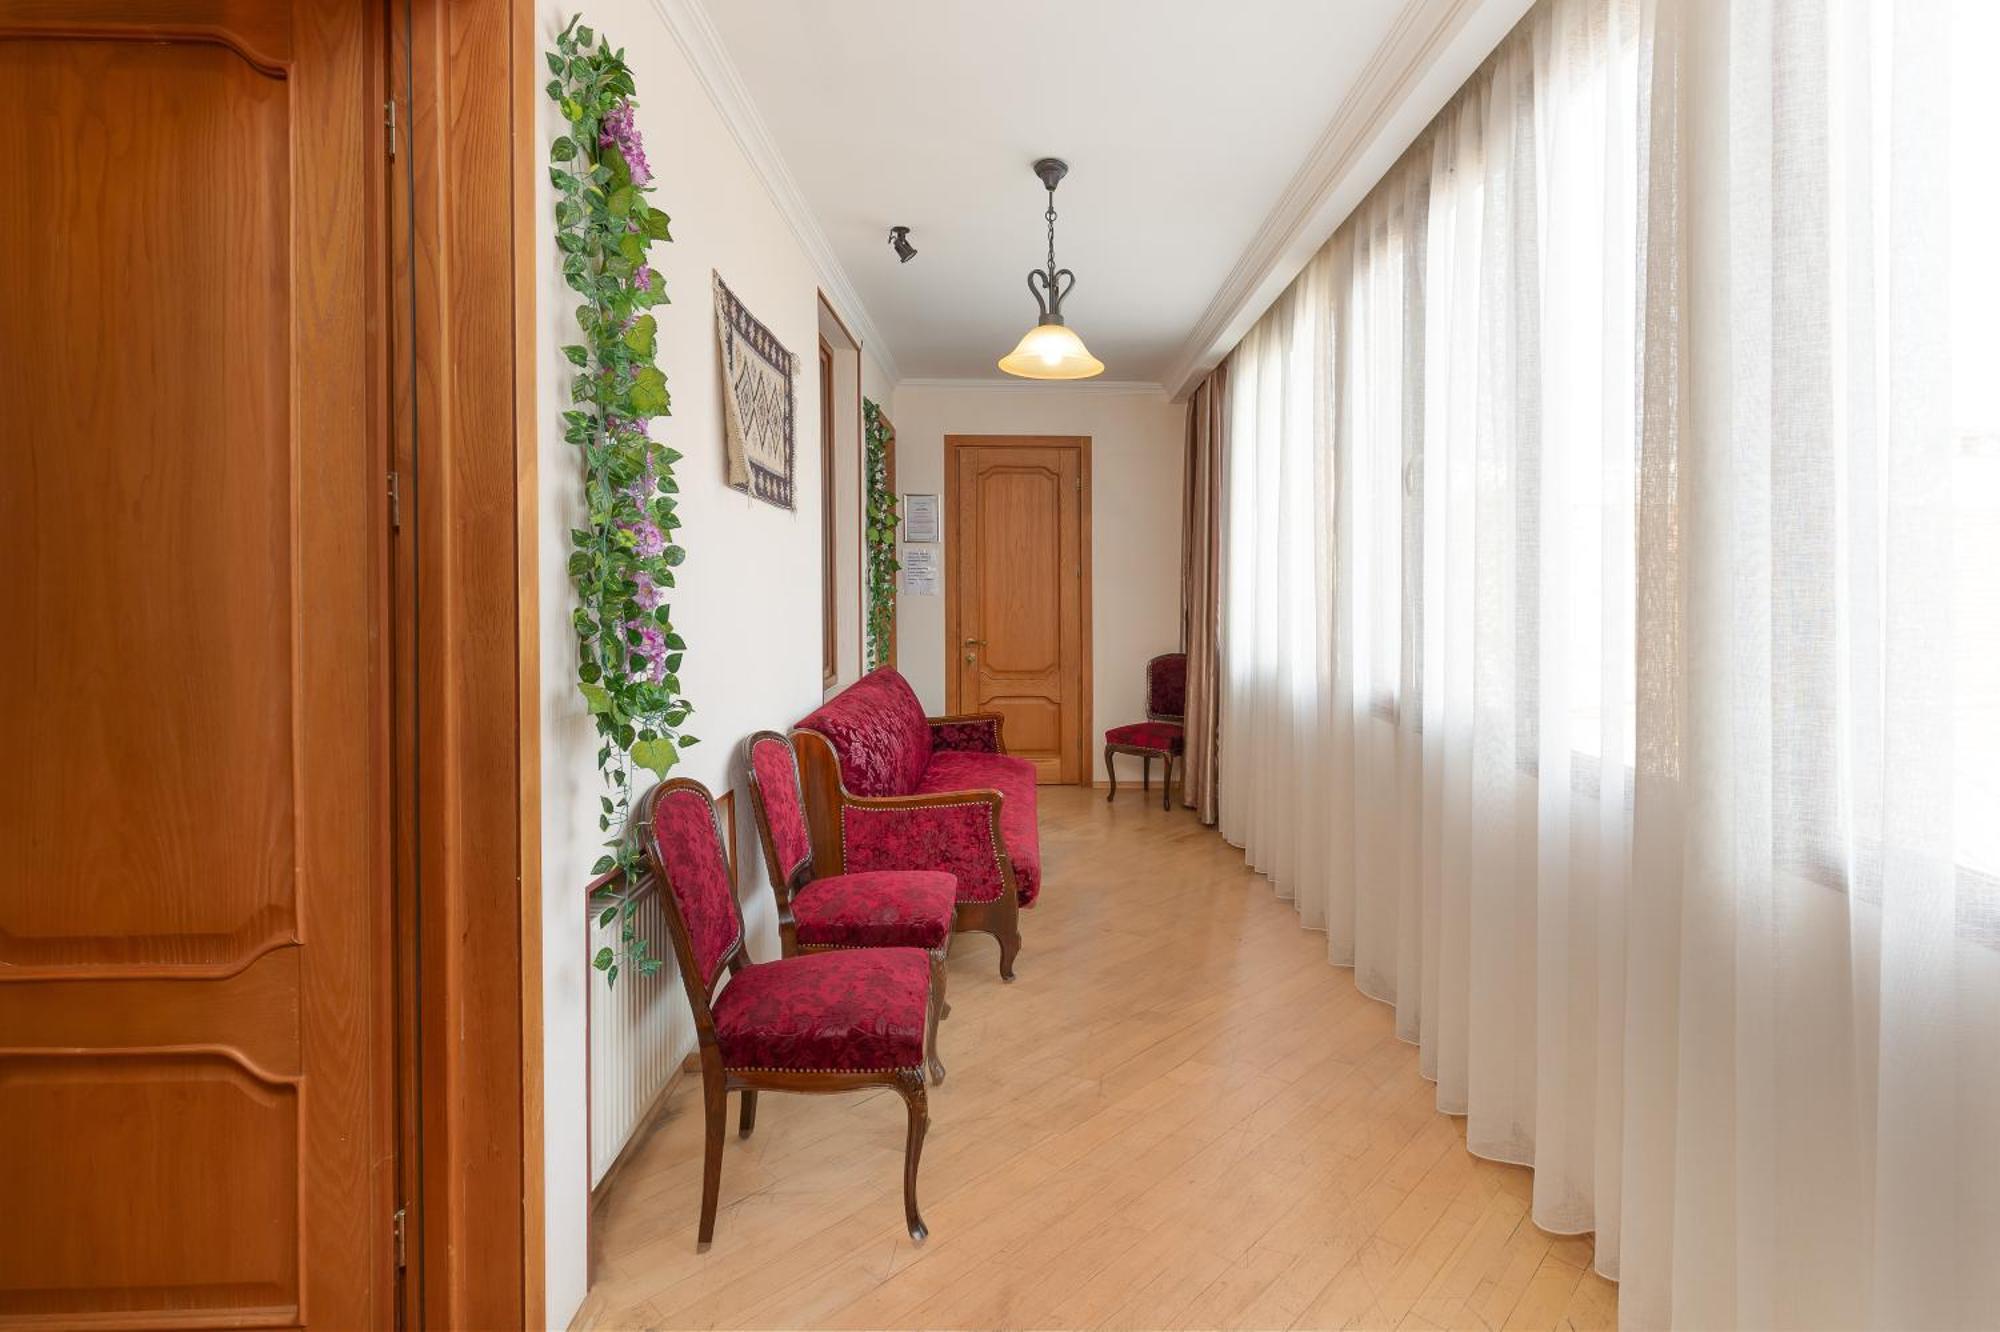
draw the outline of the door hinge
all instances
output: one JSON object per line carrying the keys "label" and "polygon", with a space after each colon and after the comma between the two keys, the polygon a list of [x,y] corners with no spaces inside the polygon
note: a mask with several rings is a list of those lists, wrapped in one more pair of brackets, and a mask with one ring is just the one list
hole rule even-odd
{"label": "door hinge", "polygon": [[389,509],[392,530],[400,530],[401,518],[400,475],[395,472],[390,472],[387,477],[388,485]]}
{"label": "door hinge", "polygon": [[385,102],[385,123],[387,134],[387,146],[388,156],[391,161],[396,160],[398,148],[397,141],[397,104],[393,98]]}
{"label": "door hinge", "polygon": [[396,1267],[400,1270],[406,1268],[406,1207],[398,1207],[392,1217],[392,1227],[394,1251]]}

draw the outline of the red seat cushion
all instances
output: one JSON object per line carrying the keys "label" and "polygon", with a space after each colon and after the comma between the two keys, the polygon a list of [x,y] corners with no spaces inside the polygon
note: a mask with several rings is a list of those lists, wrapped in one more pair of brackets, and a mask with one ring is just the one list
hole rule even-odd
{"label": "red seat cushion", "polygon": [[855,1072],[917,1069],[922,1065],[930,1002],[931,964],[927,953],[913,948],[882,948],[808,954],[745,967],[728,980],[712,1008],[723,1066],[730,1069]]}
{"label": "red seat cushion", "polygon": [[1021,905],[1031,905],[1038,895],[1042,877],[1038,837],[1036,769],[1031,761],[1004,754],[958,751],[935,752],[916,790],[925,794],[976,789],[994,789],[1002,792],[1001,827],[1015,871]]}
{"label": "red seat cushion", "polygon": [[1148,721],[1111,728],[1105,732],[1105,743],[1113,745],[1123,745],[1179,754],[1183,746],[1183,727],[1179,723],[1156,721]]}
{"label": "red seat cushion", "polygon": [[950,935],[958,880],[949,873],[924,870],[876,870],[825,877],[808,883],[792,901],[799,944],[811,946],[880,947],[913,947],[931,950],[944,946]]}

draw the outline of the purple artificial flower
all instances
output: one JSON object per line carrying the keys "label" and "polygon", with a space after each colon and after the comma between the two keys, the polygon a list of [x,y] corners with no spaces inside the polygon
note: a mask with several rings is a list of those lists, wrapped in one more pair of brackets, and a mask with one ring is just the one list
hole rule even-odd
{"label": "purple artificial flower", "polygon": [[634,537],[636,552],[643,558],[655,558],[663,553],[666,545],[665,535],[659,527],[649,519],[641,519],[638,523],[626,526],[625,530]]}
{"label": "purple artificial flower", "polygon": [[656,609],[666,601],[666,589],[655,584],[650,574],[642,571],[635,575],[635,586],[634,600],[641,608],[649,611]]}
{"label": "purple artificial flower", "polygon": [[653,497],[658,485],[658,478],[653,469],[651,459],[649,455],[646,469],[624,489],[623,493],[636,504],[642,507]]}
{"label": "purple artificial flower", "polygon": [[636,125],[631,101],[623,99],[607,113],[601,123],[599,142],[600,146],[617,146],[626,163],[634,187],[642,187],[648,184],[651,178],[650,168],[645,155],[642,137]]}
{"label": "purple artificial flower", "polygon": [[653,270],[647,265],[642,264],[634,271],[633,280],[635,288],[640,291],[650,292],[652,288]]}
{"label": "purple artificial flower", "polygon": [[665,678],[666,672],[665,658],[667,650],[664,633],[658,626],[649,622],[635,619],[627,622],[627,627],[640,637],[641,642],[631,650],[634,658],[646,664],[648,677],[656,684]]}

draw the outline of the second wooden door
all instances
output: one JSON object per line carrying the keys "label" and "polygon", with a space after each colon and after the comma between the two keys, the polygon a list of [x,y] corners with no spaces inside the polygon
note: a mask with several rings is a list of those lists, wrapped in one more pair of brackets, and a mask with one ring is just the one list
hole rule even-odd
{"label": "second wooden door", "polygon": [[995,711],[1004,715],[1008,751],[1035,762],[1042,783],[1074,783],[1090,779],[1085,743],[1090,727],[1089,439],[1076,437],[947,436],[947,648],[952,711]]}

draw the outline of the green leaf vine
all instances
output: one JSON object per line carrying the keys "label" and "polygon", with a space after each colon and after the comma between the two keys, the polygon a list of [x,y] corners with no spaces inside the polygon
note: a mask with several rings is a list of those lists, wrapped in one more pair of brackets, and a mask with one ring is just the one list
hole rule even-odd
{"label": "green leaf vine", "polygon": [[600,740],[596,763],[610,793],[600,796],[599,828],[608,836],[592,874],[623,871],[598,921],[600,928],[623,916],[619,950],[603,946],[592,962],[614,986],[623,966],[654,974],[663,963],[635,927],[639,851],[629,832],[635,768],[663,778],[696,738],[679,731],[692,710],[677,678],[686,644],[674,628],[667,599],[685,552],[672,538],[679,525],[673,467],[682,455],[649,437],[651,420],[671,414],[665,375],[656,364],[657,322],[650,309],[667,301],[663,281],[647,261],[652,244],[671,240],[668,215],[649,203],[652,176],[635,119],[635,84],[623,53],[574,17],[545,56],[553,77],[544,89],[569,125],[550,147],[550,178],[556,190],[555,221],[565,283],[582,298],[574,312],[583,342],[561,348],[571,365],[570,408],[562,416],[565,440],[578,449],[587,514],[586,525],[572,529],[568,568],[578,596],[572,619],[578,645],[576,679]]}
{"label": "green leaf vine", "polygon": [[894,622],[896,598],[896,578],[901,566],[895,554],[899,503],[888,482],[888,459],[889,427],[878,405],[864,398],[865,446],[865,545],[867,569],[866,667],[871,670],[888,662]]}

